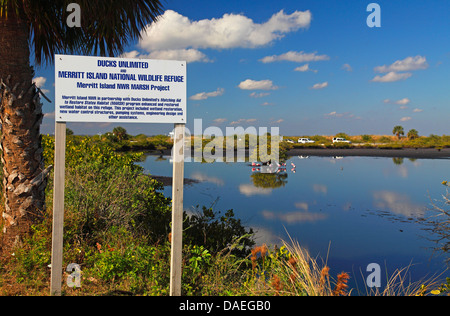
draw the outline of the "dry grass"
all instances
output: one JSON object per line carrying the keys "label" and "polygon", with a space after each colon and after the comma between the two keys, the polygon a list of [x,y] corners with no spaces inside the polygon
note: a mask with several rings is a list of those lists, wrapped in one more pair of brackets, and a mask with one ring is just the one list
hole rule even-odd
{"label": "dry grass", "polygon": [[282,242],[292,256],[287,262],[283,262],[283,266],[281,270],[285,275],[285,279],[289,281],[285,286],[284,292],[288,295],[298,295],[319,296],[329,296],[333,295],[332,287],[330,282],[329,269],[326,265],[320,266],[315,258],[311,257],[309,253],[305,249],[301,247],[297,241],[291,240],[290,244],[284,241]]}
{"label": "dry grass", "polygon": [[[412,265],[410,264],[409,266],[396,270],[390,275],[386,275],[386,286],[381,288],[374,287],[368,288],[365,282],[365,293],[359,293],[359,295],[370,296],[425,296],[430,295],[430,292],[440,286],[441,282],[437,281],[442,278],[442,274],[440,275],[422,279],[414,282],[411,281],[409,271]],[[365,278],[361,273],[363,279]]]}
{"label": "dry grass", "polygon": [[[246,295],[304,296],[348,296],[352,294],[363,296],[426,296],[441,285],[442,275],[416,281],[411,281],[409,269],[411,265],[405,268],[396,270],[391,276],[386,275],[385,286],[378,288],[368,288],[361,272],[364,282],[365,292],[358,289],[351,289],[348,284],[350,273],[342,272],[334,278],[330,274],[330,269],[324,261],[311,256],[298,242],[291,239],[289,242],[283,241],[283,246],[287,251],[287,256],[277,256],[272,252],[267,250],[267,245],[254,248],[251,259],[253,274],[256,281],[248,282],[249,286]],[[263,249],[262,257],[257,258],[257,254]],[[258,266],[263,260],[266,264]],[[267,258],[263,259],[265,254]]]}

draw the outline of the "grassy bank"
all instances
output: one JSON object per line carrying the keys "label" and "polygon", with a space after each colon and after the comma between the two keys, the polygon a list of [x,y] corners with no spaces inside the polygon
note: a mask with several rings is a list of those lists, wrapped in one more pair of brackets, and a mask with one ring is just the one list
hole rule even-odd
{"label": "grassy bank", "polygon": [[[351,144],[345,143],[333,143],[332,140],[334,136],[321,136],[317,135],[313,136],[288,136],[284,137],[284,140],[291,139],[294,143],[289,145],[293,148],[371,148],[390,149],[413,148],[450,148],[450,136],[446,135],[439,136],[435,135],[417,137],[413,138],[384,135],[360,135],[350,136],[341,132],[337,137],[342,137],[352,142]],[[307,137],[316,142],[315,143],[307,144],[302,144],[298,143],[298,139],[302,137]]]}
{"label": "grassy bank", "polygon": [[[450,148],[450,135],[440,135],[405,137],[401,137],[389,135],[357,135],[351,136],[344,133],[338,133],[340,134],[327,136],[321,135],[284,136],[280,146],[281,151],[298,148],[371,148],[390,149],[413,148],[434,148],[439,149],[446,148]],[[168,136],[163,135],[147,136],[142,134],[135,136],[126,135],[120,138],[116,137],[113,133],[108,133],[101,136],[93,136],[99,138],[99,140],[108,142],[110,146],[119,151],[136,151],[147,150],[164,151],[172,148],[173,144],[173,140]],[[219,146],[226,150],[231,146],[235,149],[240,148],[249,149],[251,144],[251,138],[255,136],[235,135],[234,141],[227,143],[226,137],[204,137],[200,140],[198,136],[191,136],[187,141],[193,150],[204,150],[207,145],[209,150],[214,150]],[[342,137],[352,142],[350,143],[333,143],[333,137]],[[298,143],[298,138],[309,138],[316,142],[309,144],[304,144]],[[270,142],[270,135],[267,141]]]}
{"label": "grassy bank", "polygon": [[[82,272],[81,288],[69,288],[65,281],[69,274],[64,272],[63,295],[167,295],[169,291],[170,235],[171,201],[161,193],[162,184],[146,175],[136,162],[142,159],[142,153],[118,152],[107,142],[103,142],[100,137],[68,136],[66,151],[65,217],[64,236],[64,268],[73,263],[80,265]],[[217,210],[199,206],[194,214],[184,214],[184,236],[182,290],[183,295],[345,295],[355,291],[348,287],[349,274],[335,270],[316,258],[312,257],[293,240],[279,247],[255,244],[253,230],[244,226],[239,219],[235,218],[233,210]],[[47,189],[47,214],[33,226],[33,234],[25,237],[12,254],[2,254],[0,266],[0,295],[49,295],[51,251],[52,174]],[[394,293],[400,295],[427,295],[439,285],[428,283],[424,288],[423,283],[405,283]],[[53,162],[53,137],[44,136],[42,141],[47,166]],[[441,291],[448,289],[443,285]]]}

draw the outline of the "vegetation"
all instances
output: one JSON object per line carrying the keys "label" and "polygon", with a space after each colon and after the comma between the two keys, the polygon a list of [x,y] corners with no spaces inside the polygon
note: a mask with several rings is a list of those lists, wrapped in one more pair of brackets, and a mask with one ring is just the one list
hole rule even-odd
{"label": "vegetation", "polygon": [[[414,148],[434,148],[439,149],[446,148],[450,148],[450,135],[441,135],[420,136],[416,129],[411,129],[408,133],[406,138],[398,138],[398,136],[380,135],[364,135],[348,136],[344,138],[351,141],[351,144],[345,143],[332,143],[332,138],[336,136],[309,136],[309,138],[315,141],[315,143],[305,144],[297,143],[299,136],[293,136],[285,137],[285,139],[290,139],[294,141],[294,144],[289,144],[294,148],[372,148],[391,149]],[[300,136],[303,137],[308,137],[308,136]]]}
{"label": "vegetation", "polygon": [[[88,286],[94,278],[102,286],[88,294],[102,294],[97,291],[111,291],[118,287],[137,294],[167,294],[169,282],[168,275],[168,266],[170,251],[170,237],[171,201],[160,192],[162,185],[143,173],[143,169],[135,163],[141,159],[143,153],[119,153],[98,137],[68,136],[66,150],[65,221],[64,234],[64,265],[75,262],[83,267],[83,275]],[[228,254],[234,258],[245,258],[254,244],[252,239],[253,231],[245,228],[230,209],[221,217],[219,211],[204,207],[193,215],[184,214],[185,250],[189,263],[185,272],[185,283],[191,286],[199,282],[196,278],[203,266],[210,266],[202,261],[233,245],[233,250]],[[48,285],[51,244],[52,185],[47,188],[47,211],[42,222],[33,225],[31,234],[14,249],[14,256],[4,251],[0,266],[0,294],[47,294]],[[46,164],[53,163],[54,139],[43,135],[42,143]],[[197,290],[193,288],[185,288],[186,294],[195,294]]]}
{"label": "vegetation", "polygon": [[118,126],[113,129],[112,133],[118,141],[122,141],[127,139],[129,136],[126,131],[125,128]]}
{"label": "vegetation", "polygon": [[141,30],[153,22],[163,11],[162,4],[157,0],[136,0],[131,4],[127,1],[119,0],[109,1],[107,6],[100,2],[81,0],[77,2],[84,11],[80,27],[71,27],[66,23],[68,16],[67,7],[71,1],[1,0],[0,5],[0,98],[1,139],[3,172],[3,194],[5,207],[2,218],[2,225],[5,232],[1,247],[8,248],[17,244],[24,235],[29,232],[33,224],[38,223],[45,215],[45,197],[46,179],[49,169],[44,169],[40,136],[40,126],[43,116],[40,98],[44,93],[33,83],[34,71],[30,63],[30,56],[34,56],[36,66],[53,60],[56,53],[64,53],[90,55],[115,56],[123,52],[124,47],[141,36]]}
{"label": "vegetation", "polygon": [[[341,133],[331,136],[316,135],[310,136],[305,135],[299,136],[285,136],[279,144],[280,156],[280,162],[287,158],[287,154],[289,150],[299,148],[339,148],[343,149],[358,148],[373,148],[390,149],[413,148],[434,148],[439,149],[446,148],[450,148],[450,135],[441,135],[420,136],[416,129],[411,129],[408,133],[406,138],[398,138],[397,136],[383,135],[359,135],[351,136],[345,133]],[[148,136],[141,134],[134,136],[128,134],[124,128],[120,127],[116,127],[113,131],[100,136],[93,136],[93,138],[105,142],[115,150],[121,152],[156,151],[161,154],[168,154],[173,145],[173,141],[168,135],[162,135]],[[199,151],[214,153],[219,148],[226,150],[232,145],[234,150],[241,149],[248,150],[254,142],[257,145],[255,150],[246,154],[248,160],[260,160],[270,158],[271,150],[271,137],[269,134],[267,140],[260,144],[259,138],[251,135],[235,135],[232,142],[227,143],[227,139],[223,137],[202,138],[200,142],[194,135],[190,139],[192,152]],[[350,143],[332,143],[333,137],[342,137],[352,142]],[[259,147],[263,145],[267,147],[267,157],[259,157]],[[303,144],[298,142],[298,138],[308,138],[314,141],[314,143]],[[293,140],[293,143],[286,142],[287,139]],[[196,147],[199,143],[201,147]]]}
{"label": "vegetation", "polygon": [[[64,240],[64,267],[73,262],[80,264],[82,271],[81,288],[70,288],[64,283],[63,295],[168,295],[169,289],[170,235],[171,201],[161,193],[162,185],[144,174],[142,168],[134,164],[142,158],[142,153],[119,153],[100,137],[82,137],[71,135],[67,139],[66,193]],[[182,290],[182,295],[348,295],[353,293],[348,284],[350,275],[344,272],[340,273],[313,258],[293,240],[280,247],[256,246],[253,238],[254,232],[244,227],[239,219],[235,219],[233,209],[222,212],[203,206],[191,214],[184,213],[184,236]],[[43,221],[32,226],[32,233],[26,237],[21,245],[17,245],[13,255],[4,253],[0,260],[0,295],[49,295],[49,269],[51,250],[51,229],[52,185],[47,188],[47,211]],[[381,292],[374,295],[444,295],[448,293],[449,284],[410,284],[398,273],[388,282],[390,292]],[[42,142],[46,164],[53,162],[53,137],[44,136]],[[255,185],[263,187],[270,181],[278,181],[282,186],[285,179],[255,179]],[[357,293],[370,296],[375,293]],[[393,289],[399,281],[398,290]]]}
{"label": "vegetation", "polygon": [[395,126],[392,133],[398,137],[399,140],[403,134],[404,136],[404,131],[403,127],[398,125],[399,126]]}
{"label": "vegetation", "polygon": [[417,130],[413,129],[411,129],[407,134],[408,139],[413,140],[411,139],[415,139],[419,137],[419,134]]}

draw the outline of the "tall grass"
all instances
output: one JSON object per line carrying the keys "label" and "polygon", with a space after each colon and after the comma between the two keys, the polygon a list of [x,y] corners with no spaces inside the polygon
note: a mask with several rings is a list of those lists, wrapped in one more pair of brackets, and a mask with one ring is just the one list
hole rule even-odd
{"label": "tall grass", "polygon": [[313,257],[298,242],[291,239],[290,242],[282,241],[283,246],[269,250],[267,246],[257,247],[253,249],[251,258],[252,264],[252,271],[248,275],[245,283],[246,287],[246,292],[255,295],[298,296],[346,296],[350,294],[347,283],[349,278],[348,274],[344,272],[340,273],[335,280],[329,273],[330,269],[324,261]]}
{"label": "tall grass", "polygon": [[[252,272],[245,283],[245,294],[256,295],[297,296],[348,296],[352,295],[365,296],[423,296],[447,293],[449,286],[441,283],[442,275],[435,276],[414,281],[410,277],[410,265],[404,268],[398,269],[390,275],[386,275],[386,286],[368,288],[365,282],[364,275],[361,274],[365,289],[360,290],[356,281],[356,276],[351,276],[346,272],[342,272],[334,277],[330,274],[330,268],[322,259],[312,257],[298,242],[291,239],[289,242],[282,241],[283,245],[280,249],[268,250],[258,253],[259,247],[254,248],[251,259],[252,263]],[[356,288],[349,288],[348,282],[351,277],[355,278]],[[263,248],[268,249],[264,244]]]}
{"label": "tall grass", "polygon": [[318,260],[310,256],[310,254],[296,241],[291,240],[290,244],[284,241],[283,244],[291,255],[290,259],[281,263],[280,273],[286,281],[285,284],[284,294],[297,296],[301,295],[314,296],[332,296],[334,292],[330,281],[329,268],[325,265],[319,265]]}
{"label": "tall grass", "polygon": [[[411,281],[409,274],[409,271],[412,265],[411,264],[406,267],[397,269],[390,275],[386,275],[386,286],[381,288],[375,287],[368,288],[366,284],[363,293],[358,291],[358,295],[371,296],[422,296],[429,295],[434,289],[438,288],[440,284],[439,280],[442,275],[440,275],[428,278],[424,278],[416,281]],[[361,275],[364,280],[364,276],[361,273]]]}

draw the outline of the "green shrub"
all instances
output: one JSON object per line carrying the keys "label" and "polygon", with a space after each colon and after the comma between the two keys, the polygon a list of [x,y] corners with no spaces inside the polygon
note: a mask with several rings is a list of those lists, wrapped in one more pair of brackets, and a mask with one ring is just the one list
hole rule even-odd
{"label": "green shrub", "polygon": [[22,247],[17,248],[14,254],[12,263],[17,277],[17,281],[22,282],[28,282],[39,279],[45,279],[48,271],[48,266],[51,261],[51,232],[48,225],[36,225],[32,227],[32,233],[29,237],[24,239]]}
{"label": "green shrub", "polygon": [[332,148],[347,149],[352,148],[353,146],[353,145],[348,143],[342,142],[336,142],[338,143],[334,143]]}
{"label": "green shrub", "polygon": [[344,138],[348,140],[350,139],[350,136],[347,134],[343,132],[341,132],[337,134],[334,136],[336,137]]}
{"label": "green shrub", "polygon": [[111,232],[110,239],[103,244],[97,243],[94,250],[85,259],[85,267],[83,273],[85,279],[89,278],[93,278],[108,285],[109,289],[113,290],[118,287],[126,288],[130,290],[135,294],[167,295],[169,291],[170,274],[170,245],[167,241],[163,243],[154,245],[150,245],[141,239],[137,239],[127,231],[119,228],[114,228]]}
{"label": "green shrub", "polygon": [[[143,157],[143,153],[117,153],[108,144],[96,142],[91,137],[84,137],[79,143],[68,139],[66,149],[65,218],[66,227],[64,236],[72,243],[87,242],[94,244],[105,235],[112,226],[122,228],[138,236],[145,236],[150,240],[155,241],[166,238],[170,230],[171,199],[166,198],[159,190],[163,189],[162,184],[143,174],[143,168],[134,163]],[[44,156],[47,162],[52,161],[54,148],[53,139],[47,136],[43,138]],[[47,188],[48,205],[52,204],[51,183]]]}
{"label": "green shrub", "polygon": [[391,143],[392,141],[392,139],[391,138],[386,136],[382,136],[379,140],[378,142],[383,143]]}
{"label": "green shrub", "polygon": [[371,135],[362,135],[361,138],[363,142],[373,142],[373,139]]}
{"label": "green shrub", "polygon": [[382,145],[378,146],[378,148],[383,149],[402,149],[403,147],[403,145],[402,144],[392,143],[393,144]]}

